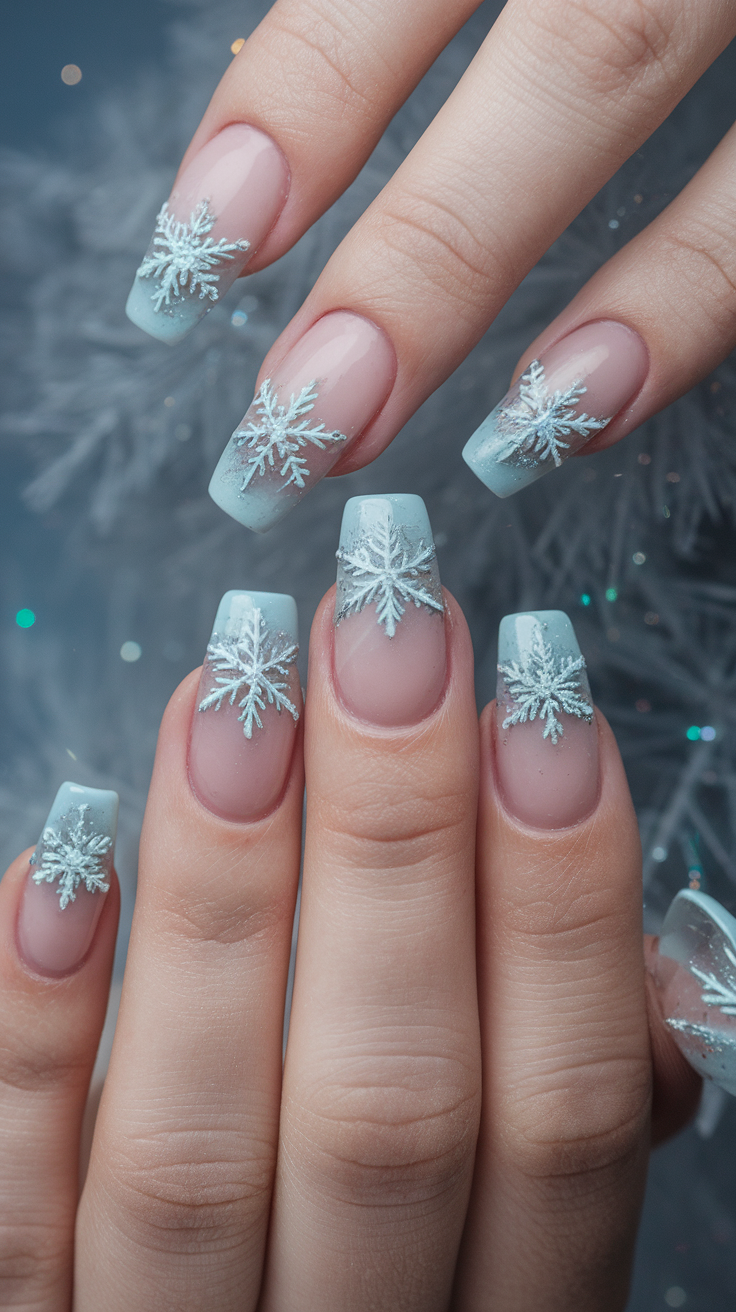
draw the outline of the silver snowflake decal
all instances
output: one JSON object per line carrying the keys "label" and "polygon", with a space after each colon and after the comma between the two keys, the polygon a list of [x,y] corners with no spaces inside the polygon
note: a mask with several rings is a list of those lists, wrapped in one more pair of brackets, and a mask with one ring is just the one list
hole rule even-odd
{"label": "silver snowflake decal", "polygon": [[279,713],[284,709],[297,721],[300,714],[288,696],[289,686],[289,667],[296,659],[298,645],[286,634],[272,631],[265,622],[260,608],[254,608],[244,618],[240,631],[236,637],[214,635],[207,649],[207,657],[213,669],[215,683],[219,685],[201,701],[198,711],[219,710],[226,699],[234,706],[237,699],[245,737],[251,740],[254,726],[264,728],[260,714],[267,704],[274,705]]}
{"label": "silver snowflake decal", "polygon": [[349,551],[340,547],[336,553],[343,570],[343,601],[336,619],[361,611],[366,605],[375,601],[377,623],[383,624],[387,637],[392,638],[409,602],[441,612],[444,608],[438,584],[434,581],[432,568],[436,557],[434,545],[420,540],[414,548],[408,545],[400,528],[386,519],[376,523],[369,534],[362,534]]}
{"label": "silver snowflake decal", "polygon": [[326,431],[324,423],[312,425],[303,417],[311,413],[318,395],[315,379],[303,387],[298,396],[292,395],[288,406],[278,404],[270,379],[265,379],[252,404],[257,416],[232,435],[238,447],[245,446],[249,454],[240,491],[245,491],[256,475],[264,476],[269,468],[278,468],[284,488],[292,484],[301,489],[310,473],[306,458],[299,453],[309,445],[323,451],[328,445],[347,441],[346,435],[336,431]]}
{"label": "silver snowflake decal", "polygon": [[221,263],[234,260],[235,253],[249,250],[250,243],[243,239],[230,244],[223,238],[216,242],[208,236],[216,221],[205,198],[193,211],[188,222],[177,221],[168,209],[168,201],[164,204],[157,218],[151,252],[144,259],[137,272],[138,278],[153,278],[159,280],[151,299],[157,312],[180,303],[187,293],[193,296],[199,289],[199,298],[215,301],[220,297],[218,285],[220,274],[212,271]]}
{"label": "silver snowflake decal", "polygon": [[715,974],[703,971],[691,965],[692,974],[705,986],[702,995],[702,1001],[705,1006],[719,1008],[724,1015],[736,1016],[736,955],[728,945],[724,944],[723,951],[734,970],[726,970],[726,979],[722,982]]}
{"label": "silver snowflake decal", "polygon": [[76,808],[79,817],[72,823],[71,813],[60,821],[58,830],[50,827],[44,830],[42,837],[42,852],[39,862],[35,856],[30,860],[39,867],[31,876],[36,884],[57,882],[61,911],[76,899],[76,890],[83,883],[89,892],[108,892],[109,886],[105,879],[107,872],[106,856],[112,845],[112,838],[95,832],[88,824],[86,813],[91,809],[87,803]]}
{"label": "silver snowflake decal", "polygon": [[605,427],[611,418],[597,419],[584,413],[576,415],[577,403],[587,390],[581,380],[573,381],[566,390],[550,392],[546,384],[544,368],[540,360],[534,360],[519,379],[519,394],[512,403],[499,407],[496,421],[498,430],[507,440],[496,458],[500,461],[514,461],[528,467],[533,467],[551,458],[558,467],[569,452],[570,443],[564,439],[574,433],[586,439],[594,432]]}
{"label": "silver snowflake decal", "polygon": [[560,711],[588,720],[593,716],[593,708],[580,693],[581,681],[580,672],[586,668],[583,656],[556,658],[552,646],[545,641],[542,632],[537,628],[532,639],[531,648],[521,656],[520,661],[497,666],[505,681],[510,699],[515,703],[515,708],[502,723],[504,728],[538,718],[545,720],[544,739],[550,737],[554,745],[563,731],[563,725],[556,717]]}

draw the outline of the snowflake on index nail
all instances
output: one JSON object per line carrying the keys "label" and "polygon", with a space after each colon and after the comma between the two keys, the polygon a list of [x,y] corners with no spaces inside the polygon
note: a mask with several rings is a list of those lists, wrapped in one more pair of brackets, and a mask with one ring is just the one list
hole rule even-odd
{"label": "snowflake on index nail", "polygon": [[500,461],[510,461],[526,467],[533,467],[551,459],[558,468],[569,452],[570,442],[562,440],[574,433],[586,439],[594,432],[605,427],[611,418],[597,419],[584,413],[576,415],[577,403],[587,390],[581,380],[573,381],[566,390],[550,392],[546,383],[544,368],[540,360],[534,360],[519,379],[519,394],[512,403],[499,407],[496,421],[498,432],[507,439],[495,458]]}
{"label": "snowflake on index nail", "polygon": [[349,614],[357,613],[370,603],[376,601],[376,621],[384,625],[387,637],[392,638],[408,604],[412,603],[418,608],[423,604],[433,610],[442,612],[444,608],[440,593],[431,573],[436,556],[434,545],[420,540],[414,548],[408,545],[400,528],[386,518],[371,526],[370,534],[363,533],[349,551],[341,547],[336,553],[343,570],[344,600],[336,619],[336,623]]}
{"label": "snowflake on index nail", "polygon": [[229,244],[224,237],[216,242],[208,236],[216,221],[205,198],[192,213],[188,223],[179,221],[168,211],[168,201],[163,206],[157,218],[151,253],[145,257],[137,272],[139,278],[156,278],[158,282],[152,297],[155,311],[169,310],[185,299],[185,294],[194,295],[199,288],[199,298],[215,301],[219,298],[219,274],[212,271],[217,265],[235,259],[235,253],[249,250],[250,243],[244,239]]}
{"label": "snowflake on index nail", "polygon": [[214,635],[207,649],[207,657],[212,667],[217,687],[202,700],[198,711],[220,710],[225,699],[233,706],[237,698],[241,712],[238,718],[243,724],[243,731],[247,740],[252,738],[254,725],[263,729],[260,713],[267,704],[274,705],[279,713],[284,709],[297,721],[300,714],[287,695],[289,688],[289,668],[296,660],[298,645],[284,633],[272,631],[264,620],[260,609],[255,607],[245,617],[237,637]]}
{"label": "snowflake on index nail", "polygon": [[690,967],[691,971],[705,987],[701,996],[703,1004],[707,1007],[718,1007],[724,1015],[736,1016],[736,955],[727,944],[723,944],[723,950],[733,969],[726,968],[724,981],[719,980],[715,974],[703,971],[694,966]]}
{"label": "snowflake on index nail", "polygon": [[232,435],[238,447],[245,446],[249,453],[240,491],[245,492],[255,475],[264,476],[268,467],[273,468],[280,464],[278,472],[284,481],[282,489],[292,484],[301,489],[310,473],[306,458],[298,453],[309,445],[322,450],[328,445],[347,441],[347,435],[337,431],[326,431],[324,422],[313,426],[303,417],[312,411],[318,395],[315,379],[302,388],[298,396],[292,395],[288,406],[278,404],[270,379],[265,379],[252,404],[257,416]]}
{"label": "snowflake on index nail", "polygon": [[594,709],[580,693],[581,671],[586,668],[583,656],[556,658],[552,646],[545,641],[541,630],[537,629],[533,636],[530,650],[524,652],[520,660],[497,666],[506,683],[509,698],[515,703],[514,709],[503,721],[504,728],[538,718],[545,720],[544,738],[550,738],[555,745],[563,731],[563,725],[557,718],[557,712],[565,712],[590,721]]}
{"label": "snowflake on index nail", "polygon": [[77,807],[78,817],[73,824],[71,813],[58,822],[58,829],[50,827],[44,830],[41,842],[41,857],[31,857],[31,863],[39,865],[32,877],[35,884],[59,882],[58,892],[62,911],[76,899],[76,889],[83,883],[89,892],[107,892],[110,884],[106,882],[107,866],[106,857],[112,845],[112,838],[95,832],[92,827],[87,827],[87,812],[91,809],[87,803]]}

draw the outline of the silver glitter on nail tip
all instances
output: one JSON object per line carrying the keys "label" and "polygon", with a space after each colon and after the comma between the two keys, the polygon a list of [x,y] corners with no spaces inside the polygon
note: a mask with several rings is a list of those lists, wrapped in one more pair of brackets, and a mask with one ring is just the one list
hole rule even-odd
{"label": "silver glitter on nail tip", "polygon": [[43,831],[39,856],[35,852],[29,861],[38,867],[31,877],[36,884],[57,882],[61,911],[65,910],[69,903],[76,900],[76,891],[82,883],[89,893],[109,891],[109,884],[104,880],[108,870],[107,856],[113,844],[113,839],[108,835],[97,833],[88,820],[89,804],[82,804],[75,808],[78,817],[73,822],[73,813],[69,812]]}
{"label": "silver glitter on nail tip", "polygon": [[503,729],[538,718],[545,721],[543,736],[556,744],[564,729],[557,715],[562,712],[590,721],[593,715],[593,708],[580,692],[586,663],[582,656],[556,656],[552,645],[545,641],[541,627],[537,627],[532,637],[530,648],[521,652],[518,660],[498,665],[498,670],[505,682],[508,699],[515,707],[503,722]]}
{"label": "silver glitter on nail tip", "polygon": [[262,731],[263,723],[260,714],[269,703],[280,713],[285,709],[297,722],[300,713],[288,696],[289,686],[289,667],[295,664],[299,646],[288,634],[270,629],[258,607],[253,607],[243,618],[240,629],[236,636],[214,634],[207,648],[207,660],[211,666],[216,687],[199,704],[198,711],[220,710],[226,699],[233,706],[240,693],[244,693],[238,704],[245,738],[252,739],[254,725]]}
{"label": "silver glitter on nail tip", "polygon": [[438,574],[435,567],[436,555],[434,544],[421,539],[413,545],[408,543],[400,527],[388,518],[376,520],[369,531],[363,531],[348,548],[340,547],[336,554],[340,567],[340,605],[335,617],[335,623],[352,614],[356,614],[371,602],[376,602],[376,620],[384,629],[389,638],[393,637],[409,603],[442,613],[444,608]]}
{"label": "silver glitter on nail tip", "polygon": [[169,212],[167,201],[158,214],[151,246],[136,275],[139,279],[154,279],[156,284],[151,300],[156,312],[170,313],[185,300],[198,294],[199,299],[218,300],[220,292],[219,286],[220,274],[213,272],[217,265],[234,259],[237,252],[246,252],[251,246],[245,238],[230,244],[224,237],[216,242],[208,236],[218,219],[209,208],[209,201],[205,198],[192,213],[188,222],[179,221]]}
{"label": "silver glitter on nail tip", "polygon": [[277,469],[282,480],[281,491],[292,484],[302,490],[311,471],[307,468],[307,458],[298,453],[309,446],[323,451],[327,446],[347,441],[347,435],[336,430],[327,431],[323,422],[312,426],[303,416],[311,413],[318,397],[316,379],[305,385],[297,396],[292,394],[288,406],[278,404],[270,379],[265,379],[249,410],[255,410],[255,417],[231,435],[236,446],[245,448],[249,452],[239,492],[246,491],[253,478],[266,475],[268,469]]}
{"label": "silver glitter on nail tip", "polygon": [[547,386],[544,368],[540,360],[533,360],[518,381],[518,395],[507,404],[501,404],[496,415],[497,433],[506,440],[493,453],[497,461],[532,468],[551,460],[557,468],[570,453],[570,442],[562,439],[574,434],[586,439],[609,423],[611,418],[597,419],[584,413],[576,415],[577,402],[588,390],[581,380],[574,380],[563,392],[558,389],[552,393]]}

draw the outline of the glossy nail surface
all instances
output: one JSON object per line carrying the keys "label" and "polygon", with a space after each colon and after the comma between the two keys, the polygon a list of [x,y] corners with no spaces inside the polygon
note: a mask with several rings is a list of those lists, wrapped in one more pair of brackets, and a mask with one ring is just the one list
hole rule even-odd
{"label": "glossy nail surface", "polygon": [[277,219],[288,193],[289,173],[284,156],[269,135],[246,124],[230,124],[204,145],[179,177],[168,201],[162,206],[148,251],[136,274],[126,307],[127,316],[139,327],[160,340],[173,345],[180,341],[225,293],[240,274]]}
{"label": "glossy nail surface", "polygon": [[712,897],[694,890],[682,890],[675,897],[664,921],[654,962],[654,974],[666,1023],[680,1049],[696,1071],[736,1096],[736,919]]}
{"label": "glossy nail surface", "polygon": [[246,527],[262,533],[279,521],[327,472],[383,406],[393,384],[396,363],[393,348],[383,332],[363,316],[341,311],[327,314],[306,332],[270,377],[264,381],[239,426],[232,435],[211,479],[209,493],[220,507]]}
{"label": "glossy nail surface", "polygon": [[649,369],[649,356],[643,340],[637,333],[616,321],[600,321],[582,326],[562,339],[531,364],[471,437],[463,450],[463,458],[481,481],[500,498],[511,495],[557,467],[598,432],[638,393]]}
{"label": "glossy nail surface", "polygon": [[346,505],[342,522],[338,560],[335,619],[334,664],[336,682],[345,705],[355,715],[376,725],[397,726],[417,723],[435,708],[443,691],[446,672],[446,647],[442,591],[429,519],[422,498],[412,495],[391,494],[350,498]]}
{"label": "glossy nail surface", "polygon": [[297,607],[293,598],[284,594],[232,591],[225,594],[219,605],[198,688],[189,747],[189,770],[191,785],[197,797],[210,810],[225,819],[244,822],[260,818],[274,807],[283,789],[293,754],[295,731],[300,712],[301,696],[296,661],[298,650]]}
{"label": "glossy nail surface", "polygon": [[18,945],[22,956],[32,968],[42,974],[56,975],[68,972],[81,962],[89,950],[108,889],[113,864],[119,800],[117,792],[90,788],[66,781],[60,786],[30,863],[18,919]]}
{"label": "glossy nail surface", "polygon": [[560,829],[578,822],[590,813],[596,803],[599,788],[597,731],[585,665],[571,621],[563,611],[535,611],[504,616],[499,629],[496,744],[497,774],[507,809],[523,822],[538,828]]}

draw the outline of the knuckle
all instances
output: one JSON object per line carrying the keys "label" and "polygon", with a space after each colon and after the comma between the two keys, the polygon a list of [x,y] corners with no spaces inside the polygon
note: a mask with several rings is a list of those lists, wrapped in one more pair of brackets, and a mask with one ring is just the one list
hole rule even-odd
{"label": "knuckle", "polygon": [[663,251],[668,267],[694,295],[690,305],[696,304],[705,316],[711,330],[730,348],[736,319],[736,264],[731,233],[720,233],[715,225],[710,227],[694,222],[676,232],[669,232],[663,236]]}
{"label": "knuckle", "polygon": [[239,1241],[260,1219],[269,1202],[275,1157],[269,1144],[243,1146],[238,1133],[214,1146],[210,1134],[189,1131],[167,1132],[126,1141],[105,1154],[105,1169],[110,1195],[116,1197],[136,1240],[155,1250],[190,1249],[192,1244],[206,1248],[225,1248]]}
{"label": "knuckle", "polygon": [[216,873],[209,881],[202,879],[195,883],[179,882],[162,892],[163,933],[170,935],[172,939],[226,946],[243,943],[256,952],[260,947],[266,951],[293,921],[295,889],[274,878],[272,870],[264,870],[262,879],[257,870],[249,869],[247,881],[238,862],[234,862],[233,870]]}
{"label": "knuckle", "polygon": [[609,1169],[628,1160],[639,1151],[648,1126],[651,1094],[651,1074],[649,1060],[621,1058],[565,1070],[552,1086],[515,1090],[513,1096],[508,1096],[501,1114],[504,1125],[504,1140],[516,1168],[524,1174],[537,1179],[581,1178]]}
{"label": "knuckle", "polygon": [[0,1225],[0,1308],[35,1308],[63,1302],[67,1284],[66,1273],[69,1264],[71,1240],[68,1230],[42,1224],[34,1225],[27,1223],[21,1225]]}
{"label": "knuckle", "polygon": [[606,0],[568,0],[567,4],[540,7],[536,12],[538,21],[545,25],[547,32],[564,51],[565,59],[558,67],[574,70],[582,79],[586,89],[597,96],[619,94],[632,86],[648,84],[652,78],[667,77],[675,19],[673,10],[654,0],[618,0],[614,6]]}
{"label": "knuckle", "polygon": [[298,1106],[289,1103],[291,1134],[306,1147],[305,1159],[311,1161],[320,1186],[343,1201],[377,1206],[414,1204],[449,1193],[465,1178],[475,1150],[480,1102],[479,1079],[459,1061],[446,1060],[420,1061],[421,1077],[409,1076],[405,1059],[401,1071],[387,1072],[381,1084],[323,1084]]}
{"label": "knuckle", "polygon": [[269,17],[269,53],[280,69],[279,98],[293,111],[298,106],[300,119],[311,134],[316,123],[322,136],[326,123],[363,122],[368,115],[372,119],[376,112],[374,86],[378,71],[368,32],[361,32],[358,41],[348,13],[336,6],[302,4],[286,7],[276,6]]}

